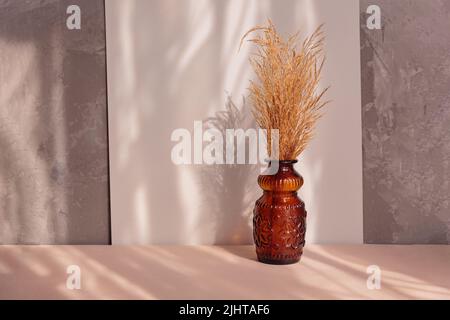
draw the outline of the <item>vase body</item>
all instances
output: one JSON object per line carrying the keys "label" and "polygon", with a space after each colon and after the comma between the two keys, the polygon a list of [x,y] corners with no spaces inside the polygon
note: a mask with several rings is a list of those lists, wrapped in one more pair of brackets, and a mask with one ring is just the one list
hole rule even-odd
{"label": "vase body", "polygon": [[[263,190],[263,196],[256,201],[254,210],[253,225],[253,233],[257,256],[260,262],[272,264],[291,264],[299,261],[303,252],[303,248],[305,243],[306,221],[306,212],[304,202],[297,196],[297,192],[303,184],[303,178],[294,170],[294,164],[298,161],[279,161],[277,174],[271,175],[263,174],[258,177],[258,184]],[[269,162],[269,169],[273,164]]]}

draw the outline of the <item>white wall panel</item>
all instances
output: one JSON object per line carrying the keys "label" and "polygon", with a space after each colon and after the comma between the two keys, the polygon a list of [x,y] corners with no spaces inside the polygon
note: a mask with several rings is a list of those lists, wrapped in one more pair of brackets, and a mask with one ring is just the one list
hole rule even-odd
{"label": "white wall panel", "polygon": [[193,130],[194,121],[203,121],[226,108],[227,95],[231,95],[239,110],[242,120],[229,122],[234,127],[249,127],[251,123],[247,108],[242,108],[242,99],[252,73],[247,62],[250,46],[246,46],[238,53],[239,39],[248,29],[271,18],[281,32],[287,34],[301,29],[310,33],[320,23],[326,23],[327,45],[327,61],[322,84],[332,86],[328,96],[332,101],[318,128],[315,139],[300,160],[297,169],[304,177],[305,184],[300,193],[308,209],[307,241],[318,243],[362,243],[362,181],[359,37],[359,8],[357,0],[337,1],[258,1],[229,1],[195,0],[187,1],[107,0],[106,5],[109,102],[112,218],[112,235],[114,244],[166,244],[170,243],[191,244],[222,244],[251,243],[251,212],[254,202],[261,193],[256,183],[257,168],[246,166],[235,169],[222,166],[193,165],[177,166],[171,162],[171,150],[175,143],[170,140],[172,131],[178,128]]}

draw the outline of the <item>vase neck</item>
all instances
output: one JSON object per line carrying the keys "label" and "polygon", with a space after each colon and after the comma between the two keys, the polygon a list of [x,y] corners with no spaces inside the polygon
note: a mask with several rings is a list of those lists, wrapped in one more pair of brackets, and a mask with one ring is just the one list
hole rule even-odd
{"label": "vase neck", "polygon": [[268,167],[270,168],[278,165],[278,173],[285,172],[295,171],[294,166],[298,161],[296,160],[282,160],[280,161],[269,161]]}
{"label": "vase neck", "polygon": [[[267,170],[267,172],[272,172],[272,174],[262,174],[258,179],[258,183],[264,191],[287,192],[294,192],[298,190],[303,184],[303,178],[294,170],[294,164],[298,161],[294,160],[290,161],[269,162],[269,167],[272,170]],[[272,167],[278,165],[278,168]],[[273,174],[275,170],[277,170],[275,174]]]}

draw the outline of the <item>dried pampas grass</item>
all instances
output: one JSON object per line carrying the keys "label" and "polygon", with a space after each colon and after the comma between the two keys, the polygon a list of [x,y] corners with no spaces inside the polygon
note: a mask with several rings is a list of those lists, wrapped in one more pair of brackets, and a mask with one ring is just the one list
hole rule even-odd
{"label": "dried pampas grass", "polygon": [[309,37],[305,39],[300,46],[298,42],[298,33],[292,36],[286,41],[278,34],[273,24],[269,19],[268,26],[263,27],[259,26],[251,29],[243,37],[240,44],[252,34],[256,33],[255,37],[247,40],[256,45],[257,49],[250,57],[250,62],[256,74],[257,80],[251,81],[249,89],[253,115],[259,126],[268,131],[268,151],[270,156],[270,145],[271,129],[279,129],[279,160],[294,160],[304,151],[313,134],[315,124],[322,115],[321,110],[328,102],[322,99],[328,88],[322,91],[318,90],[321,73],[325,59],[323,48],[324,40],[322,25]]}

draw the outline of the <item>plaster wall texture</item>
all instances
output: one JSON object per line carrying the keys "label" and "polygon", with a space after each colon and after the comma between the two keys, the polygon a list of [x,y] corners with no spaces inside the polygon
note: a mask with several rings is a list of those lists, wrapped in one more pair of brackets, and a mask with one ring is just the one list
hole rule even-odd
{"label": "plaster wall texture", "polygon": [[[16,1],[0,0],[0,244],[109,244],[109,210],[106,99],[104,7],[102,0],[46,1]],[[81,8],[81,30],[68,30],[66,26],[67,6],[75,4]]]}
{"label": "plaster wall texture", "polygon": [[[395,0],[361,0],[361,18],[362,111],[364,171],[364,242],[369,243],[423,244],[450,244],[450,45],[448,31],[450,27],[450,3],[446,1]],[[366,26],[366,8],[374,3],[382,9],[382,30],[369,30]]]}

